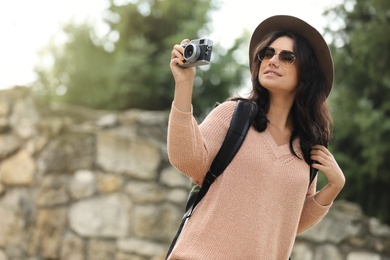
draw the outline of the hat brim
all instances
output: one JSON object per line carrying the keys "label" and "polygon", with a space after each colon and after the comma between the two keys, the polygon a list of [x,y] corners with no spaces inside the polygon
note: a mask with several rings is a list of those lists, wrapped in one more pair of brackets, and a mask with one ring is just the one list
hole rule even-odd
{"label": "hat brim", "polygon": [[334,77],[334,66],[330,50],[322,35],[313,27],[306,22],[293,16],[283,15],[277,15],[268,18],[259,24],[253,33],[251,38],[249,50],[249,56],[250,68],[252,68],[252,58],[256,47],[263,37],[274,31],[288,31],[302,36],[309,44],[313,49],[324,77],[327,96],[328,96],[332,88]]}

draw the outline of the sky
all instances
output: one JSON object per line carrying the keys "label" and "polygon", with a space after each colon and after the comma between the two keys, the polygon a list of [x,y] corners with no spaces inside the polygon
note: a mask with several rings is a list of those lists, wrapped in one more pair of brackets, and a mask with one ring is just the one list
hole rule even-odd
{"label": "sky", "polygon": [[[80,22],[87,21],[96,25],[98,33],[104,34],[108,28],[103,24],[102,19],[103,12],[107,7],[107,0],[1,0],[0,5],[0,89],[10,88],[17,85],[28,86],[35,80],[34,66],[37,61],[37,52],[47,44],[53,35],[59,35],[63,24],[69,21]],[[222,2],[221,8],[211,15],[213,33],[203,38],[209,38],[218,43],[228,45],[246,29],[253,31],[260,22],[270,16],[280,14],[294,15],[306,21],[322,33],[326,22],[321,15],[325,8],[335,5],[337,0],[320,1],[316,0],[274,0],[270,1],[256,0],[227,0]],[[116,0],[121,3],[127,0]]]}

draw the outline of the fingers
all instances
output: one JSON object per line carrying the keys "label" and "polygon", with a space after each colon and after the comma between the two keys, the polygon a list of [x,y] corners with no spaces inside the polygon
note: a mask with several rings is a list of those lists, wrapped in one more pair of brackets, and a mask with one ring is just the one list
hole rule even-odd
{"label": "fingers", "polygon": [[172,65],[183,64],[184,62],[183,51],[184,53],[184,47],[187,42],[189,42],[189,39],[185,39],[179,44],[174,45],[171,55],[171,60],[170,64]]}
{"label": "fingers", "polygon": [[172,65],[176,66],[177,65],[182,65],[184,60],[184,59],[181,53],[175,49],[173,50],[172,51],[170,64],[172,67]]}
{"label": "fingers", "polygon": [[181,45],[185,44],[191,41],[189,39],[185,39],[181,41]]}
{"label": "fingers", "polygon": [[171,65],[183,64],[183,62],[184,58],[182,53],[184,48],[181,45],[177,44],[176,44],[173,49],[171,55]]}
{"label": "fingers", "polygon": [[332,164],[334,160],[333,155],[329,152],[327,148],[321,145],[316,145],[314,146],[313,146],[311,151],[310,153],[312,162],[313,160],[314,162],[312,166],[313,166],[313,168],[323,171],[325,170],[325,168]]}
{"label": "fingers", "polygon": [[311,153],[311,160],[315,161],[323,165],[324,165],[325,161],[326,162],[328,155],[326,155],[323,151],[317,150],[312,150]]}
{"label": "fingers", "polygon": [[317,150],[321,151],[326,154],[328,155],[332,155],[331,154],[327,148],[325,146],[321,145],[315,145],[312,147],[312,151]]}
{"label": "fingers", "polygon": [[337,187],[342,187],[345,182],[345,178],[342,171],[336,161],[333,155],[329,151],[326,147],[320,145],[316,145],[312,147],[311,156],[311,160],[315,161],[312,165],[312,167],[319,170],[323,172],[328,180],[329,183],[334,185]]}
{"label": "fingers", "polygon": [[187,39],[185,39],[179,44],[174,45],[172,50],[171,53],[170,68],[173,76],[175,80],[175,86],[186,85],[184,86],[191,85],[192,88],[194,78],[196,73],[196,67],[190,67],[180,66],[182,65],[186,62],[183,55],[186,43],[190,41]]}

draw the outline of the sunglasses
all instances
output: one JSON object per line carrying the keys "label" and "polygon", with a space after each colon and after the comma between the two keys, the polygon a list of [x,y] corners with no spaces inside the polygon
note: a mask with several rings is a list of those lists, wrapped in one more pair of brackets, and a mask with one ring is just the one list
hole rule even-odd
{"label": "sunglasses", "polygon": [[276,52],[275,48],[271,47],[264,47],[258,54],[257,56],[260,61],[266,60],[270,60],[274,55],[278,54],[279,62],[284,66],[288,66],[294,63],[296,59],[294,54],[292,51],[282,50],[278,53]]}

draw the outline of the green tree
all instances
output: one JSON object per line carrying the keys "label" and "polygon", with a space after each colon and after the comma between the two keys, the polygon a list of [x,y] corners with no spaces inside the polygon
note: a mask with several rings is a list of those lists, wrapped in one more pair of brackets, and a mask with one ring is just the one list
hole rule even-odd
{"label": "green tree", "polygon": [[[64,32],[68,37],[63,46],[57,46],[51,42],[41,55],[45,57],[50,56],[53,60],[54,64],[49,68],[40,64],[35,68],[40,81],[35,84],[34,89],[44,94],[49,98],[69,101],[76,104],[80,104],[103,108],[112,101],[111,98],[115,96],[115,89],[111,87],[112,67],[108,65],[113,63],[113,56],[102,48],[100,44],[93,43],[93,38],[97,42],[97,37],[88,25],[84,25],[76,27],[69,24],[63,28]],[[63,95],[65,91],[66,95]]]}
{"label": "green tree", "polygon": [[[110,27],[109,33],[102,39],[98,38],[91,27],[87,25],[79,27],[69,25],[64,28],[67,40],[63,46],[50,48],[49,53],[55,63],[49,68],[36,67],[39,77],[37,88],[52,98],[60,99],[69,103],[104,109],[120,109],[137,108],[153,110],[164,110],[169,108],[172,102],[174,82],[169,67],[169,63],[172,47],[183,39],[208,38],[209,30],[209,12],[218,8],[218,3],[210,0],[162,1],[145,0],[133,1],[119,6],[117,1],[110,0],[110,5],[105,15],[105,21]],[[227,98],[233,90],[241,85],[243,76],[242,71],[248,67],[233,60],[233,53],[242,43],[245,39],[237,39],[233,47],[227,50],[217,44],[213,46],[212,64],[198,69],[193,101],[195,114],[200,115],[206,111],[217,101],[221,101]],[[67,88],[65,94],[61,96],[56,95],[59,89]]]}
{"label": "green tree", "polygon": [[336,75],[334,89],[332,95],[332,106],[334,114],[335,135],[332,145],[339,162],[345,173],[347,181],[341,197],[360,203],[366,213],[377,217],[390,224],[390,159],[390,97],[390,39],[389,35],[390,21],[390,0],[347,0],[342,4],[330,10],[326,14],[331,22],[327,32],[331,32]]}

